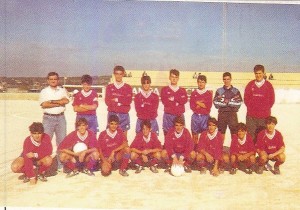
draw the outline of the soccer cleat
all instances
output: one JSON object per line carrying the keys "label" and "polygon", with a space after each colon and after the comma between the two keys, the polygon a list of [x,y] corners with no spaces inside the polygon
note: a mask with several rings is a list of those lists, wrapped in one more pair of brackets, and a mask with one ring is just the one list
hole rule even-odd
{"label": "soccer cleat", "polygon": [[223,174],[225,170],[224,168],[219,168],[220,175],[221,174]]}
{"label": "soccer cleat", "polygon": [[69,172],[66,176],[66,178],[69,178],[77,175],[80,173],[77,171],[73,171]]}
{"label": "soccer cleat", "polygon": [[23,181],[23,183],[26,183],[30,181],[30,179],[28,177],[24,176]]}
{"label": "soccer cleat", "polygon": [[95,174],[93,173],[94,172],[88,169],[85,169],[81,172],[88,175],[89,176],[95,176]]}
{"label": "soccer cleat", "polygon": [[129,175],[124,168],[124,170],[121,170],[120,168],[119,173],[119,174],[125,177],[125,176],[129,176]]}
{"label": "soccer cleat", "polygon": [[139,165],[138,165],[135,172],[136,174],[140,173],[143,169],[143,167]]}
{"label": "soccer cleat", "polygon": [[259,166],[256,173],[259,174],[263,174],[264,168],[264,166]]}
{"label": "soccer cleat", "polygon": [[23,174],[19,176],[18,179],[19,180],[24,180],[25,176],[25,174]]}
{"label": "soccer cleat", "polygon": [[274,167],[273,173],[276,175],[280,175],[280,171],[279,167]]}
{"label": "soccer cleat", "polygon": [[184,166],[184,171],[187,173],[191,173],[192,171],[190,166]]}
{"label": "soccer cleat", "polygon": [[170,167],[168,167],[163,171],[166,173],[170,173],[171,171]]}
{"label": "soccer cleat", "polygon": [[48,171],[45,173],[45,177],[48,177],[55,176],[59,173],[56,171]]}
{"label": "soccer cleat", "polygon": [[38,179],[43,182],[47,182],[48,181],[45,175],[44,174],[40,174],[39,176],[38,174]]}
{"label": "soccer cleat", "polygon": [[206,170],[208,170],[204,167],[201,167],[200,170],[200,174],[206,174]]}
{"label": "soccer cleat", "polygon": [[272,166],[268,161],[265,166],[265,170],[268,171],[272,171]]}
{"label": "soccer cleat", "polygon": [[229,173],[232,175],[236,174],[237,170],[237,168],[231,168]]}
{"label": "soccer cleat", "polygon": [[247,169],[246,168],[245,173],[250,175],[250,173],[251,175],[253,171],[250,167],[249,169]]}
{"label": "soccer cleat", "polygon": [[154,165],[152,166],[150,166],[150,170],[154,173],[158,173],[157,167]]}

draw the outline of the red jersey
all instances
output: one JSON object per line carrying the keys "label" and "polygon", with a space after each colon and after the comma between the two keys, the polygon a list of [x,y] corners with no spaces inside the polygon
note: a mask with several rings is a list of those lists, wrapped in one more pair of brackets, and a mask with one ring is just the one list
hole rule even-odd
{"label": "red jersey", "polygon": [[90,130],[87,130],[86,134],[83,136],[79,135],[77,130],[74,131],[67,135],[59,145],[58,148],[59,151],[64,149],[73,150],[74,145],[78,142],[82,142],[86,144],[90,150],[90,148],[95,148],[97,144],[97,141],[96,136],[94,132]]}
{"label": "red jersey", "polygon": [[[88,105],[92,105],[96,104],[98,107],[98,96],[96,91],[95,90],[91,90],[88,92],[86,92],[83,90],[75,94],[74,100],[72,106],[78,106],[82,104]],[[92,115],[96,115],[96,110],[88,110],[84,112],[77,112],[77,114],[83,114]]]}
{"label": "red jersey", "polygon": [[[193,112],[197,114],[202,114],[206,115],[210,114],[211,109],[212,105],[212,98],[213,96],[212,91],[206,90],[206,89],[202,91],[198,89],[196,89],[191,93],[190,100],[190,107]],[[206,107],[207,108],[197,107],[196,101],[200,101],[204,103]]]}
{"label": "red jersey", "polygon": [[199,152],[202,150],[204,150],[211,155],[212,155],[215,160],[221,160],[222,158],[222,156],[223,142],[221,133],[219,131],[215,131],[217,132],[213,134],[212,135],[207,132],[209,131],[205,131],[201,133],[199,140],[199,142],[196,148],[196,151]]}
{"label": "red jersey", "polygon": [[146,119],[151,120],[156,119],[157,115],[158,115],[157,112],[159,103],[159,99],[158,95],[152,92],[149,92],[148,94],[142,91],[136,95],[134,99],[134,103],[137,114],[137,116],[139,119],[146,120]]}
{"label": "red jersey", "polygon": [[183,114],[185,111],[185,104],[187,103],[188,99],[187,93],[185,89],[180,87],[179,87],[175,90],[170,86],[165,86],[167,87],[163,87],[161,91],[161,99],[164,106],[164,112],[169,114],[176,115],[178,116]]}
{"label": "red jersey", "polygon": [[104,156],[105,157],[109,157],[112,151],[120,146],[125,142],[127,142],[126,137],[123,132],[119,127],[113,134],[108,131],[108,129],[101,132],[98,138],[98,140],[97,147],[99,151],[101,150]]}
{"label": "red jersey", "polygon": [[22,157],[27,156],[25,155],[31,152],[37,154],[36,159],[39,160],[47,156],[50,156],[52,153],[52,149],[53,151],[51,140],[49,135],[45,133],[42,136],[41,142],[39,143],[33,140],[32,136],[28,136],[24,141],[23,146]]}
{"label": "red jersey", "polygon": [[280,148],[285,146],[282,135],[279,131],[275,130],[275,131],[274,135],[268,135],[266,131],[267,130],[262,130],[258,135],[257,137],[256,148],[262,151],[264,151],[268,154],[270,154],[274,153],[280,149]]}
{"label": "red jersey", "polygon": [[148,149],[160,149],[162,148],[161,143],[158,139],[158,138],[155,132],[151,132],[148,140],[147,141],[145,140],[142,132],[141,132],[137,134],[135,138],[131,144],[130,148],[134,148],[139,150],[142,151]]}
{"label": "red jersey", "polygon": [[190,132],[185,128],[183,128],[183,130],[179,135],[176,131],[175,128],[171,128],[168,132],[166,136],[164,146],[167,151],[167,152],[170,157],[174,154],[181,154],[183,155],[185,159],[189,157],[190,153],[193,151],[194,145],[194,141],[192,140]]}
{"label": "red jersey", "polygon": [[274,89],[272,85],[269,81],[265,81],[263,85],[259,87],[258,86],[255,82],[255,80],[251,80],[248,84],[245,89],[244,97],[244,101],[247,108],[247,116],[258,118],[265,118],[270,116],[271,114],[271,109],[275,101],[275,96]]}
{"label": "red jersey", "polygon": [[230,154],[242,154],[240,155],[246,154],[252,152],[256,152],[254,143],[252,138],[250,134],[247,133],[245,137],[245,139],[241,140],[240,141],[238,137],[235,133],[232,137],[230,148]]}
{"label": "red jersey", "polygon": [[106,87],[105,98],[105,102],[108,107],[108,111],[110,112],[123,113],[128,113],[130,109],[130,105],[132,101],[132,90],[131,86],[125,83],[123,83],[119,85],[115,84],[110,84]]}

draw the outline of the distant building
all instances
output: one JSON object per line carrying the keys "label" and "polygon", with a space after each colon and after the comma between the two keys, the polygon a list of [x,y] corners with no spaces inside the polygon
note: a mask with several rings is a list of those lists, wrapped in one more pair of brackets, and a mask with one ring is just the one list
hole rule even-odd
{"label": "distant building", "polygon": [[30,86],[28,90],[28,92],[40,92],[42,88],[42,87],[39,82],[34,82],[33,85]]}

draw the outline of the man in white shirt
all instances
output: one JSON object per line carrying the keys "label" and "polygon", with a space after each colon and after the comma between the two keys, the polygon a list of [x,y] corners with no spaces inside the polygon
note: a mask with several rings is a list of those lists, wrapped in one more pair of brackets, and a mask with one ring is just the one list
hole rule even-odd
{"label": "man in white shirt", "polygon": [[[41,91],[39,101],[44,113],[43,118],[43,125],[46,133],[52,138],[54,133],[56,137],[56,145],[58,146],[63,139],[66,135],[66,120],[64,114],[65,109],[65,105],[69,103],[69,99],[67,91],[62,87],[58,86],[59,80],[59,75],[55,72],[49,72],[47,78],[48,86]],[[58,169],[62,168],[62,164],[58,161]]]}

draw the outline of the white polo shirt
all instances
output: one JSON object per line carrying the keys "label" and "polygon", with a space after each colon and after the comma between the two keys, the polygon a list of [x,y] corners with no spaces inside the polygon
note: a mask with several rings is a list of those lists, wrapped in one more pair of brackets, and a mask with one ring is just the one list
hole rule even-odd
{"label": "white polo shirt", "polygon": [[[58,86],[54,89],[49,86],[45,88],[40,92],[39,100],[40,104],[40,106],[43,102],[53,100],[59,100],[63,98],[65,98],[69,99],[68,93],[65,88]],[[44,111],[44,113],[53,114],[59,114],[65,111],[65,107],[61,106],[59,107],[47,108],[43,109]]]}

